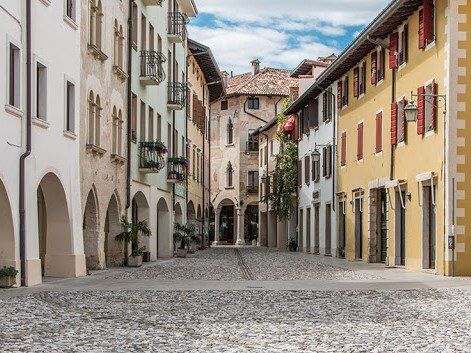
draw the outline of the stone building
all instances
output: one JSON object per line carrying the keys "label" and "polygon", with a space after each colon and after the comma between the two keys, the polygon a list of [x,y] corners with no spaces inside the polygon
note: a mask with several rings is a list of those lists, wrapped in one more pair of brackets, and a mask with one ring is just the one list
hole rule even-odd
{"label": "stone building", "polygon": [[210,165],[209,120],[211,103],[220,97],[224,92],[224,86],[222,80],[222,75],[210,49],[202,44],[190,39],[188,43],[188,93],[187,130],[188,134],[187,149],[187,155],[189,162],[189,167],[187,177],[188,192],[187,219],[196,225],[198,233],[201,237],[203,246],[208,245],[209,216],[210,202],[209,181]]}
{"label": "stone building", "polygon": [[118,243],[113,239],[121,230],[120,223],[126,203],[126,167],[127,151],[126,147],[127,115],[127,57],[129,1],[119,1],[81,0],[81,61],[82,59],[80,102],[80,158],[82,206],[84,241],[87,269],[102,269],[107,266],[122,265],[124,258],[123,243]]}
{"label": "stone building", "polygon": [[290,95],[290,87],[298,87],[297,79],[290,78],[290,71],[271,68],[260,69],[260,63],[257,59],[252,62],[252,71],[232,77],[223,72],[223,78],[226,88],[226,95],[211,105],[211,119],[210,123],[211,141],[211,201],[215,215],[215,244],[232,244],[243,245],[258,237],[259,171],[259,149],[258,138],[252,134],[257,129],[266,124],[279,113],[284,98]]}

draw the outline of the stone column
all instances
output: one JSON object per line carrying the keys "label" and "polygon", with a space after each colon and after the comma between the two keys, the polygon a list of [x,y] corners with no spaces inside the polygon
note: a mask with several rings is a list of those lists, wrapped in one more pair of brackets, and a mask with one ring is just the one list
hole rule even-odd
{"label": "stone column", "polygon": [[245,242],[244,228],[245,214],[245,208],[236,208],[237,214],[237,236],[236,245],[243,246],[241,245],[246,245]]}
{"label": "stone column", "polygon": [[219,208],[215,210],[215,237],[214,241],[212,245],[219,245],[220,243],[220,216],[221,208],[220,210]]}

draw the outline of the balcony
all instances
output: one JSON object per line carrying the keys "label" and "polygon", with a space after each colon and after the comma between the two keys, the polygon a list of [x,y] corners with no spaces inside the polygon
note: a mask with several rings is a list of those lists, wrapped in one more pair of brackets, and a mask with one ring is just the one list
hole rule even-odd
{"label": "balcony", "polygon": [[139,145],[139,160],[140,162],[139,167],[139,171],[146,174],[157,173],[165,167],[165,155],[167,152],[167,148],[160,142],[141,142]]}
{"label": "balcony", "polygon": [[187,87],[185,83],[174,82],[170,82],[168,86],[168,109],[173,110],[181,110],[184,108],[186,100]]}
{"label": "balcony", "polygon": [[250,140],[246,142],[246,151],[247,153],[254,154],[259,152],[259,142],[254,140]]}
{"label": "balcony", "polygon": [[140,51],[141,63],[141,67],[140,82],[144,85],[158,85],[165,80],[165,73],[163,69],[162,64],[167,61],[163,54],[156,51]]}
{"label": "balcony", "polygon": [[162,6],[163,0],[142,0],[143,5],[146,6]]}
{"label": "balcony", "polygon": [[174,184],[179,183],[183,183],[186,179],[186,174],[188,166],[188,161],[183,157],[173,157],[168,159],[167,167],[168,165],[168,171],[167,182]]}
{"label": "balcony", "polygon": [[186,41],[187,37],[187,26],[188,20],[186,16],[182,13],[178,12],[169,12],[168,17],[168,40],[172,43],[182,43]]}

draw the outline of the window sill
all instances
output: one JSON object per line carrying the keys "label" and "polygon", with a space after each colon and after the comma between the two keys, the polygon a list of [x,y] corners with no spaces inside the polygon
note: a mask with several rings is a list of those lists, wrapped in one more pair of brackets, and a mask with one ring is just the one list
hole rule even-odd
{"label": "window sill", "polygon": [[384,82],[384,78],[381,79],[381,80],[376,83],[376,85],[377,87],[383,84]]}
{"label": "window sill", "polygon": [[363,158],[361,159],[360,159],[356,161],[358,165],[359,164],[363,164],[364,160]]}
{"label": "window sill", "polygon": [[406,145],[405,141],[400,141],[399,143],[398,141],[397,148],[401,148],[406,146]]}
{"label": "window sill", "polygon": [[407,67],[407,62],[402,63],[400,66],[399,65],[397,72],[398,70],[398,72],[402,70],[406,67]]}
{"label": "window sill", "polygon": [[51,4],[51,0],[40,0],[45,6],[49,6]]}
{"label": "window sill", "polygon": [[75,20],[74,20],[66,15],[64,15],[63,18],[64,22],[68,25],[74,30],[76,30],[78,29],[78,25]]}
{"label": "window sill", "polygon": [[364,99],[365,93],[362,93],[358,96],[358,100],[362,99],[363,97]]}
{"label": "window sill", "polygon": [[114,163],[121,165],[126,164],[124,163],[128,160],[124,157],[116,154],[111,154],[111,161]]}
{"label": "window sill", "polygon": [[23,118],[24,114],[24,112],[20,109],[16,107],[9,104],[6,104],[5,107],[5,111],[11,115],[12,115],[18,118]]}
{"label": "window sill", "polygon": [[103,156],[106,152],[106,150],[94,144],[87,144],[86,147],[87,152],[91,152],[94,155]]}
{"label": "window sill", "polygon": [[436,46],[436,40],[434,40],[434,41],[430,43],[427,45],[426,46],[424,50],[424,52],[426,52],[430,50]]}
{"label": "window sill", "polygon": [[231,144],[227,144],[224,146],[229,147],[235,147],[235,144],[233,143]]}
{"label": "window sill", "polygon": [[50,126],[50,125],[46,120],[42,118],[35,117],[32,119],[32,123],[37,126],[44,129],[48,129]]}
{"label": "window sill", "polygon": [[235,188],[233,186],[229,187],[226,186],[225,189],[228,190],[234,190]]}
{"label": "window sill", "polygon": [[125,80],[129,77],[128,76],[124,70],[120,67],[116,65],[114,65],[112,71],[113,69],[113,73],[119,78],[121,82],[127,81]]}
{"label": "window sill", "polygon": [[75,140],[77,139],[77,135],[74,133],[70,131],[65,130],[64,129],[63,134],[66,138],[72,139],[70,140]]}
{"label": "window sill", "polygon": [[88,44],[88,53],[92,55],[93,57],[102,62],[106,61],[108,58],[108,56],[99,48],[95,45],[93,44]]}
{"label": "window sill", "polygon": [[375,154],[376,157],[381,157],[383,155],[383,151],[381,151],[376,153]]}
{"label": "window sill", "polygon": [[431,130],[426,132],[425,131],[424,137],[427,138],[431,136],[437,135],[436,134],[435,130]]}

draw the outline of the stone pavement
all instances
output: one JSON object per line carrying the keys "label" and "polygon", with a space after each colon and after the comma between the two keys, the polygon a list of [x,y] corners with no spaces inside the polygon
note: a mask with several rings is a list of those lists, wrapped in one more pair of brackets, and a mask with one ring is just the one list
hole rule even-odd
{"label": "stone pavement", "polygon": [[337,259],[248,248],[236,249],[222,248],[199,252],[187,259],[173,259],[146,265],[140,269],[115,269],[98,272],[81,279],[51,280],[43,286],[0,291],[0,352],[9,352],[471,352],[471,281],[467,279],[452,279],[398,269],[385,269],[380,265],[353,264]]}

